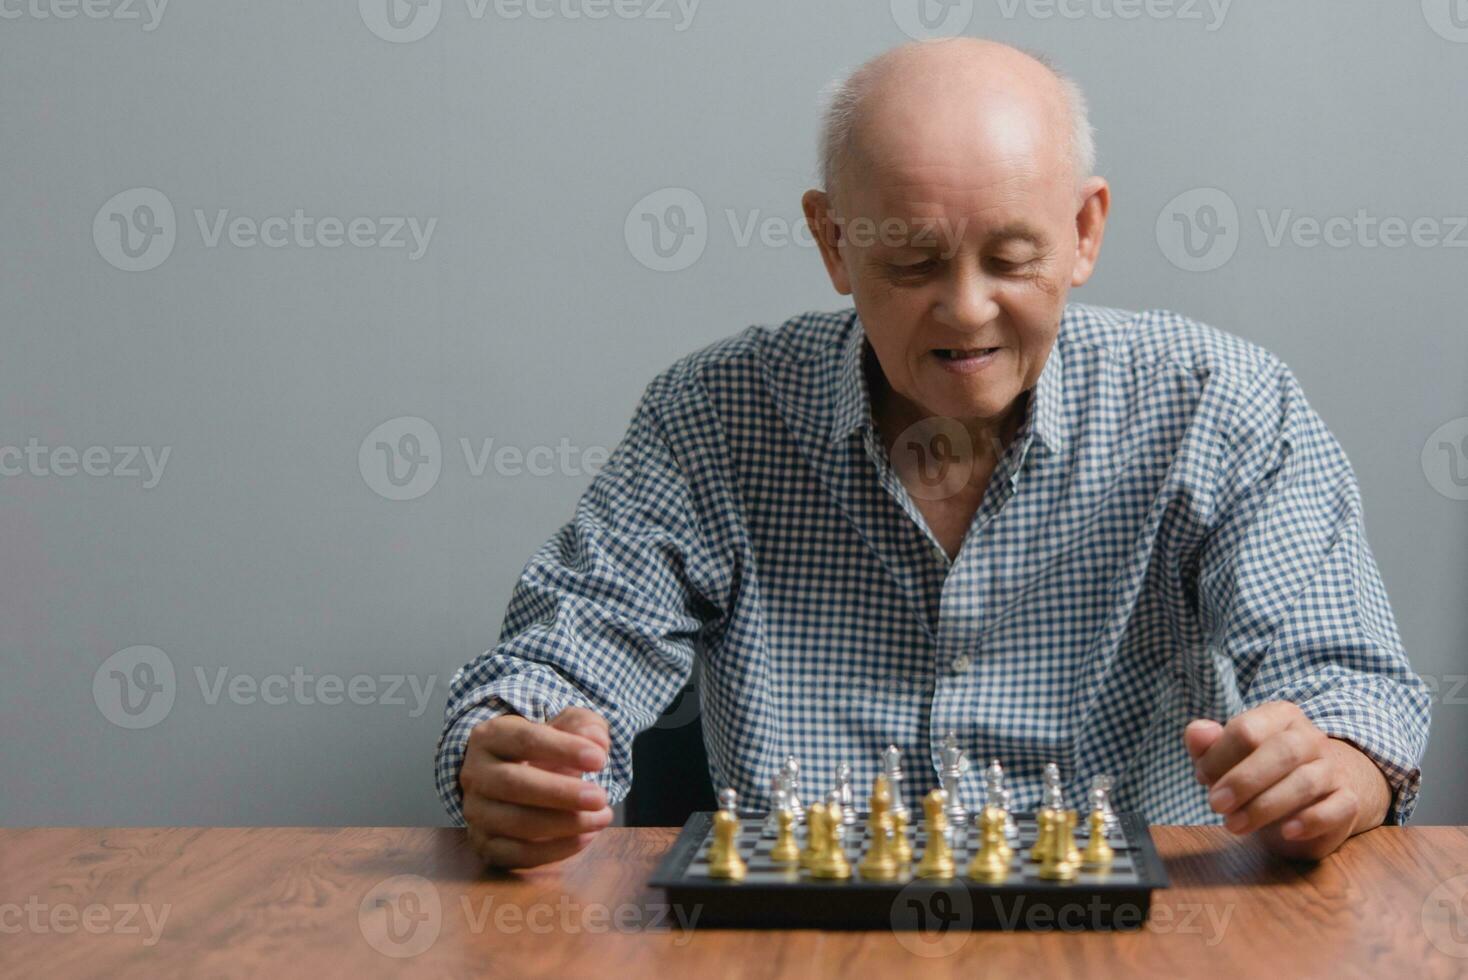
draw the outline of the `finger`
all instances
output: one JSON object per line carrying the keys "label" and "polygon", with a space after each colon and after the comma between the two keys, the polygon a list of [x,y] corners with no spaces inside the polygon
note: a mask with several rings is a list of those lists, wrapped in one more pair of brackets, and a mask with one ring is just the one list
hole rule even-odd
{"label": "finger", "polygon": [[549,723],[552,727],[583,736],[600,745],[605,753],[610,751],[610,740],[608,723],[602,716],[588,709],[574,706],[564,709]]}
{"label": "finger", "polygon": [[1349,830],[1353,825],[1359,811],[1359,802],[1354,793],[1342,788],[1331,793],[1312,805],[1286,819],[1280,828],[1280,834],[1284,839],[1294,841],[1305,841]]}
{"label": "finger", "polygon": [[463,807],[466,822],[492,836],[502,836],[527,841],[544,841],[576,836],[601,830],[610,825],[614,816],[610,807],[592,811],[570,811],[526,806],[472,796],[465,798]]}
{"label": "finger", "polygon": [[594,832],[573,837],[550,841],[536,842],[519,841],[509,838],[488,836],[479,838],[475,844],[476,851],[492,866],[509,869],[533,867],[565,859],[585,849],[595,837]]}
{"label": "finger", "polygon": [[[1195,762],[1222,736],[1223,726],[1217,722],[1207,719],[1197,719],[1187,725],[1184,731],[1184,742],[1190,756]],[[1205,781],[1201,768],[1195,765],[1195,773],[1200,783]]]}
{"label": "finger", "polygon": [[1302,716],[1297,706],[1286,702],[1270,702],[1235,716],[1224,725],[1222,734],[1196,762],[1208,783],[1212,784],[1263,744],[1271,736]]}
{"label": "finger", "polygon": [[532,762],[540,766],[569,768],[578,771],[598,771],[605,765],[606,750],[585,737],[515,716],[503,716],[486,723],[480,745],[500,760]]}
{"label": "finger", "polygon": [[1325,736],[1312,726],[1290,726],[1269,736],[1258,748],[1216,780],[1209,795],[1209,805],[1218,813],[1229,815],[1246,805],[1261,793],[1279,783],[1302,766],[1323,758]]}
{"label": "finger", "polygon": [[550,772],[534,766],[500,762],[467,767],[460,773],[466,796],[477,795],[487,799],[557,810],[600,810],[608,805],[605,789],[595,784],[571,775]]}
{"label": "finger", "polygon": [[1333,792],[1332,768],[1327,760],[1319,759],[1299,767],[1271,786],[1260,792],[1250,801],[1230,814],[1224,826],[1234,834],[1247,834],[1301,811]]}

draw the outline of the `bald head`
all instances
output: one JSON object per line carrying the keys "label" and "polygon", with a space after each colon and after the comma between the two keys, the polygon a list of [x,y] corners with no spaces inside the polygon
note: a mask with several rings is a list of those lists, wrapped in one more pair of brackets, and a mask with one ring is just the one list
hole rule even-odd
{"label": "bald head", "polygon": [[1013,158],[1026,154],[1039,164],[1068,167],[1077,187],[1093,173],[1096,149],[1083,94],[1075,83],[1040,58],[1003,44],[972,38],[955,38],[904,44],[872,59],[832,88],[821,140],[821,170],[827,193],[838,199],[842,182],[874,166],[894,165],[925,151],[942,154],[945,144],[952,153]]}

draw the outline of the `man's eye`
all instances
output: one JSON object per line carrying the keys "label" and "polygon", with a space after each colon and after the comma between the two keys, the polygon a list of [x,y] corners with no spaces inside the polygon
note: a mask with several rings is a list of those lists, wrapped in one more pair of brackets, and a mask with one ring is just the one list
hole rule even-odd
{"label": "man's eye", "polygon": [[990,259],[991,266],[1000,273],[1008,274],[1023,271],[1033,264],[1035,260],[1031,259],[1014,260],[995,257]]}
{"label": "man's eye", "polygon": [[918,263],[899,265],[890,265],[889,269],[898,276],[914,276],[926,274],[934,270],[937,266],[937,261],[933,259],[928,259]]}

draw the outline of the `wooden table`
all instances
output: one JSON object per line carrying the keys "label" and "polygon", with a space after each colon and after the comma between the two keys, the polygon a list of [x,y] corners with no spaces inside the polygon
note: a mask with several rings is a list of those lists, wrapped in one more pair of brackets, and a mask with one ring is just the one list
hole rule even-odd
{"label": "wooden table", "polygon": [[1155,897],[1151,921],[1137,932],[951,932],[945,937],[908,933],[680,929],[643,883],[675,835],[671,830],[608,829],[586,853],[556,867],[510,876],[480,872],[461,831],[434,828],[256,829],[0,829],[0,976],[181,976],[362,977],[416,972],[436,976],[674,976],[696,980],[738,976],[910,973],[922,976],[1217,976],[1468,975],[1468,828],[1381,828],[1351,842],[1318,866],[1284,864],[1217,828],[1159,827],[1154,832],[1174,886]]}

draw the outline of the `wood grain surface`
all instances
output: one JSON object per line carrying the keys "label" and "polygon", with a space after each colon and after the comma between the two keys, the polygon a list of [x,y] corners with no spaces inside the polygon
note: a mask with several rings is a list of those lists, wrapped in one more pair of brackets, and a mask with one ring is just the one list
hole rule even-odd
{"label": "wood grain surface", "polygon": [[458,830],[431,828],[308,828],[0,829],[0,976],[188,976],[359,977],[416,973],[437,976],[677,976],[687,980],[774,975],[1065,976],[1468,976],[1468,829],[1451,827],[1381,828],[1356,839],[1318,866],[1283,863],[1218,828],[1157,827],[1153,831],[1174,886],[1156,895],[1151,921],[1140,931],[1108,934],[1051,927],[1044,931],[919,933],[725,930],[680,928],[697,910],[669,911],[644,883],[676,832],[610,828],[582,855],[556,866],[518,874],[484,873]]}

